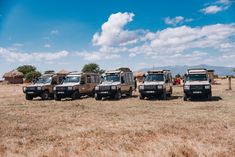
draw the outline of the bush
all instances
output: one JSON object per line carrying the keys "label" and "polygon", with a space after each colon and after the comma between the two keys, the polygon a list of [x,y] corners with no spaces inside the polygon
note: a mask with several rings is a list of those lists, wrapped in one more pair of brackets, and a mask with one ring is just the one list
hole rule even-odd
{"label": "bush", "polygon": [[95,63],[88,63],[90,64],[85,64],[83,67],[82,72],[98,73],[100,74],[104,73],[104,70],[100,69],[99,65]]}
{"label": "bush", "polygon": [[25,77],[26,80],[31,82],[41,76],[41,73],[37,71],[32,71],[28,73],[27,73]]}
{"label": "bush", "polygon": [[27,74],[33,71],[36,71],[36,67],[35,67],[31,65],[22,65],[24,66],[19,66],[17,69],[18,71],[23,73],[24,75],[25,77],[26,75]]}

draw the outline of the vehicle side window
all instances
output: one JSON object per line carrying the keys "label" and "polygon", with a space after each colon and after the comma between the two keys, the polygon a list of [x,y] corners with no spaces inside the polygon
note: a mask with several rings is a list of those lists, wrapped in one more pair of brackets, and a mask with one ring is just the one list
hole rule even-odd
{"label": "vehicle side window", "polygon": [[87,75],[87,83],[92,83],[92,80],[90,75]]}
{"label": "vehicle side window", "polygon": [[86,78],[83,76],[82,75],[80,83],[83,84],[87,83],[86,82]]}

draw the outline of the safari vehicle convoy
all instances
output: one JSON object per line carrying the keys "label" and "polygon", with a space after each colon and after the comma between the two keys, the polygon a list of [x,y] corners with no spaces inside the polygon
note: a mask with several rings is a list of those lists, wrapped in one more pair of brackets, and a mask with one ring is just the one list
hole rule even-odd
{"label": "safari vehicle convoy", "polygon": [[43,100],[53,99],[53,89],[55,85],[59,84],[59,80],[60,80],[58,76],[54,74],[45,74],[43,75],[34,81],[32,85],[30,85],[23,87],[23,91],[25,94],[26,101],[27,100],[32,100],[34,98],[39,97]]}
{"label": "safari vehicle convoy", "polygon": [[78,99],[82,96],[86,95],[93,96],[94,96],[94,90],[96,85],[99,84],[100,80],[100,78],[99,74],[91,73],[87,73],[71,72],[65,77],[61,84],[54,87],[54,99],[58,101],[59,101],[63,98],[72,98],[73,100]]}
{"label": "safari vehicle convoy", "polygon": [[145,75],[145,78],[143,84],[139,86],[139,99],[144,99],[145,97],[149,98],[152,97],[156,98],[156,97],[160,98],[164,100],[167,99],[167,96],[171,96],[172,92],[172,85],[173,87],[171,71],[169,70],[150,70],[152,71],[148,71]]}
{"label": "safari vehicle convoy", "polygon": [[183,89],[184,87],[184,93],[183,100],[186,101],[190,98],[203,96],[207,98],[209,100],[211,100],[212,95],[212,91],[210,82],[211,82],[208,76],[208,71],[205,69],[188,69],[186,74],[185,75],[184,84]]}
{"label": "safari vehicle convoy", "polygon": [[122,95],[125,94],[128,96],[132,96],[132,93],[135,88],[134,81],[134,79],[132,71],[128,68],[123,69],[119,68],[121,69],[108,71],[102,76],[102,83],[95,87],[95,98],[96,100],[100,100],[104,97],[109,97],[117,100],[121,99]]}

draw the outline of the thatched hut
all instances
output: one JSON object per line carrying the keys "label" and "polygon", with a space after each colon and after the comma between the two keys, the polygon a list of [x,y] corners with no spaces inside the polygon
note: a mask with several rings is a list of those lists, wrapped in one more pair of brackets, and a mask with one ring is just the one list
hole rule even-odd
{"label": "thatched hut", "polygon": [[24,77],[23,73],[20,72],[16,70],[11,70],[13,71],[8,72],[3,75],[3,77],[5,80],[6,81],[11,84],[22,84],[23,83],[23,79]]}

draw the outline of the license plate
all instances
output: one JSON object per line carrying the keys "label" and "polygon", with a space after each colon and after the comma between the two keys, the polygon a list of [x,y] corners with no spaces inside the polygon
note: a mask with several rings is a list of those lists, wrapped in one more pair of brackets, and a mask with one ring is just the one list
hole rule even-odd
{"label": "license plate", "polygon": [[27,94],[34,94],[34,92],[27,92]]}
{"label": "license plate", "polygon": [[58,92],[58,94],[64,94],[64,92]]}
{"label": "license plate", "polygon": [[104,94],[108,94],[108,92],[106,91],[104,91],[100,93]]}
{"label": "license plate", "polygon": [[156,93],[153,91],[146,91],[146,93]]}
{"label": "license plate", "polygon": [[201,94],[203,92],[199,91],[193,91],[193,94]]}

